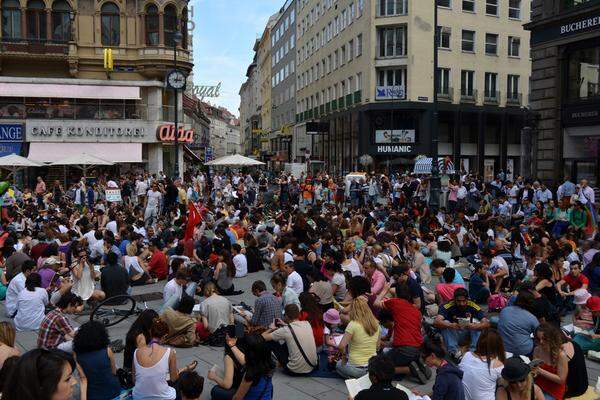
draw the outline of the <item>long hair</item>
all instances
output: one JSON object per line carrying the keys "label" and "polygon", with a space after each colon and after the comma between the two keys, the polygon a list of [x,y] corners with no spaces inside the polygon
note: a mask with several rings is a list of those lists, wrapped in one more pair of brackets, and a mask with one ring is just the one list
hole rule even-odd
{"label": "long hair", "polygon": [[76,365],[73,357],[69,354],[59,350],[35,349],[23,354],[7,377],[3,388],[2,395],[2,400],[50,400],[56,391],[63,374],[63,370],[66,366],[70,366],[71,370],[75,371]]}
{"label": "long hair", "polygon": [[319,305],[319,301],[317,296],[314,293],[304,292],[299,295],[299,300],[301,305],[302,311],[307,312],[308,316],[307,320],[311,323],[315,323],[322,326],[323,324],[323,319],[322,310]]}
{"label": "long hair", "polygon": [[270,375],[275,367],[271,358],[271,353],[267,347],[264,339],[260,334],[254,333],[245,337],[246,346],[245,351],[246,360],[251,360],[253,361],[246,364],[246,368],[245,381],[251,381],[255,384],[263,377]]}
{"label": "long hair", "polygon": [[505,362],[506,356],[502,339],[498,332],[494,329],[486,329],[481,334],[477,342],[475,353],[482,357],[486,357],[486,361],[489,369],[490,369],[492,360],[497,359],[503,363]]}
{"label": "long hair", "polygon": [[368,305],[367,300],[361,297],[357,298],[353,299],[349,306],[349,316],[351,321],[355,321],[360,324],[368,335],[371,336],[378,332],[379,324]]}
{"label": "long hair", "polygon": [[222,250],[220,254],[223,258],[223,262],[226,264],[227,270],[227,275],[230,277],[234,277],[236,272],[235,266],[233,263],[230,252],[226,250]]}
{"label": "long hair", "polygon": [[76,354],[80,354],[106,349],[110,343],[108,332],[103,324],[97,321],[88,321],[79,327],[73,341],[73,348]]}
{"label": "long hair", "polygon": [[13,348],[15,344],[15,329],[11,322],[3,321],[0,324],[0,343],[4,344]]}
{"label": "long hair", "polygon": [[152,338],[150,332],[151,327],[154,319],[158,317],[158,313],[154,310],[150,309],[145,309],[133,323],[126,335],[124,354],[124,367],[131,368],[133,360],[133,355],[137,345],[137,339],[139,335],[143,335],[146,342],[150,341]]}
{"label": "long hair", "polygon": [[562,346],[563,342],[563,335],[559,329],[550,323],[544,322],[537,328],[536,333],[536,337],[538,333],[544,333],[544,341],[548,344],[550,355],[552,365],[556,367],[558,365],[558,361]]}

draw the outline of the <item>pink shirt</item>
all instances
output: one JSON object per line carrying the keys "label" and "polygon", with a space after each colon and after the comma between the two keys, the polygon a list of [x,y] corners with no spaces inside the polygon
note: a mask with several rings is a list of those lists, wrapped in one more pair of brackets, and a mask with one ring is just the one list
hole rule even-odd
{"label": "pink shirt", "polygon": [[371,294],[375,295],[379,295],[379,294],[383,289],[386,282],[386,279],[384,274],[379,270],[375,270],[371,277]]}
{"label": "pink shirt", "polygon": [[444,304],[448,302],[453,299],[454,293],[457,288],[462,288],[466,287],[462,284],[452,283],[440,283],[436,285],[436,290],[439,295],[441,300],[441,304]]}

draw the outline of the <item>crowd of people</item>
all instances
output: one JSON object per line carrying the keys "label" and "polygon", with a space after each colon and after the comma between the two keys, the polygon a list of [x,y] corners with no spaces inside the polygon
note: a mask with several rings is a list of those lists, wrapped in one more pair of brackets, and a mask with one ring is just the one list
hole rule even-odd
{"label": "crowd of people", "polygon": [[[33,190],[12,187],[3,195],[0,292],[9,322],[0,323],[0,379],[3,400],[71,399],[77,381],[81,399],[200,399],[205,377],[215,385],[205,397],[215,400],[272,400],[274,371],[297,377],[320,375],[350,379],[369,376],[372,386],[356,394],[356,400],[407,398],[392,382],[407,378],[423,385],[434,379],[432,393],[418,393],[435,399],[563,399],[584,394],[588,388],[585,357],[600,360],[600,250],[594,191],[584,179],[577,185],[567,177],[553,192],[544,183],[519,177],[510,182],[503,173],[491,182],[466,174],[449,177],[443,189],[439,210],[430,208],[429,180],[418,176],[367,174],[338,178],[322,173],[297,179],[285,174],[270,177],[265,173],[207,173],[189,171],[181,180],[145,173],[124,175],[116,179],[101,174],[94,182],[80,180],[65,190],[59,181],[49,187],[40,176]],[[71,316],[85,313],[107,298],[135,293],[133,287],[160,284],[162,307],[142,311],[132,323],[125,338],[111,338],[103,324],[93,320],[76,327]],[[176,347],[222,346],[223,368],[197,372],[197,362],[178,368]],[[251,284],[254,305],[233,304],[230,296],[241,294],[239,279],[263,270]],[[15,331],[37,331],[37,347],[21,355],[15,344]],[[124,351],[123,366],[116,365],[114,352]],[[108,189],[120,189],[121,199],[106,196]]]}

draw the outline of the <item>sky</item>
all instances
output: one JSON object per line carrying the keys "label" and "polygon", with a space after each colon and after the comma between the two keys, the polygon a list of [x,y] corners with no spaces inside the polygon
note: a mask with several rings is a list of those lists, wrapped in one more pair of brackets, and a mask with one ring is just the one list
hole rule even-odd
{"label": "sky", "polygon": [[194,85],[215,85],[222,82],[219,98],[204,99],[214,104],[228,108],[234,115],[239,116],[239,106],[240,102],[239,91],[241,85],[246,79],[246,71],[253,58],[253,46],[255,41],[262,33],[269,17],[280,9],[285,0],[190,0],[193,22],[194,80]]}

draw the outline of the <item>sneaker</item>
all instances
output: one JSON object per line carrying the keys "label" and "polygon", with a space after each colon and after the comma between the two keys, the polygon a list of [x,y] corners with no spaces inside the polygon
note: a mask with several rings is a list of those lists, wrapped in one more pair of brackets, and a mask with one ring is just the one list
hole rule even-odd
{"label": "sneaker", "polygon": [[432,375],[432,371],[431,370],[428,366],[424,364],[421,358],[420,357],[417,361],[416,359],[416,363],[420,371],[426,376],[427,380],[429,380],[430,379]]}
{"label": "sneaker", "polygon": [[455,350],[454,352],[450,352],[451,357],[452,357],[457,364],[460,363],[461,359],[462,359],[463,355],[461,351],[462,350]]}
{"label": "sneaker", "polygon": [[413,361],[409,364],[409,368],[413,377],[417,379],[417,381],[421,384],[426,384],[428,380],[427,376],[421,370],[418,365],[417,362]]}

